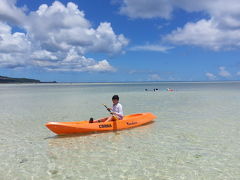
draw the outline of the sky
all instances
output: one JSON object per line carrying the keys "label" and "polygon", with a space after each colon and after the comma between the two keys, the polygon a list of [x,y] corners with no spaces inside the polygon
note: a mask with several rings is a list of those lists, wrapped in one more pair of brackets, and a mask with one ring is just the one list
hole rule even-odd
{"label": "sky", "polygon": [[71,0],[0,0],[0,75],[12,77],[22,77],[38,79],[42,81],[75,82],[114,82],[137,81],[211,81],[240,80],[240,5],[239,0],[203,0],[199,1],[187,0]]}

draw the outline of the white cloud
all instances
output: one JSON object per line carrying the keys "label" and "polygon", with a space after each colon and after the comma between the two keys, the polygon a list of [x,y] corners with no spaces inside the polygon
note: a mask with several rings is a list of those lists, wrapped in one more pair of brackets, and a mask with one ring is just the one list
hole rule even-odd
{"label": "white cloud", "polygon": [[240,71],[235,74],[238,76],[240,76]]}
{"label": "white cloud", "polygon": [[111,71],[113,72],[117,70],[109,64],[107,60],[101,60],[103,61],[99,61],[99,62],[94,64],[94,65],[88,67],[87,69],[90,71],[102,72],[107,71]]}
{"label": "white cloud", "polygon": [[38,50],[34,52],[33,52],[31,56],[31,59],[36,60],[58,60],[58,57],[53,53],[46,50]]}
{"label": "white cloud", "polygon": [[174,44],[185,45],[191,45],[209,48],[215,50],[220,50],[239,49],[240,45],[240,5],[239,0],[217,0],[213,1],[207,0],[196,1],[188,0],[172,0],[168,1],[164,0],[123,0],[120,8],[120,12],[132,18],[154,18],[158,17],[168,19],[172,16],[174,9],[181,9],[187,12],[201,12],[210,17],[207,19],[202,19],[195,22],[190,22],[186,23],[183,27],[178,28],[169,34],[163,39],[169,42]]}
{"label": "white cloud", "polygon": [[79,53],[96,52],[106,53],[110,54],[114,54],[121,53],[123,48],[128,44],[128,40],[122,35],[116,35],[113,30],[110,23],[106,22],[102,22],[95,30],[91,25],[91,24],[85,17],[84,13],[78,9],[77,5],[73,3],[68,3],[66,7],[61,3],[56,0],[51,6],[41,5],[36,12],[31,12],[29,16],[29,20],[25,26],[29,33],[29,35],[33,40],[38,41],[40,46],[45,48],[49,51],[69,51],[73,47],[77,47],[79,52]]}
{"label": "white cloud", "polygon": [[143,45],[141,46],[135,46],[129,49],[132,51],[153,51],[162,52],[166,52],[174,47],[170,47],[159,45]]}
{"label": "white cloud", "polygon": [[28,65],[32,62],[27,62],[28,57],[31,47],[31,42],[30,42],[25,34],[17,32],[13,33],[10,31],[12,30],[10,26],[4,23],[0,22],[0,67],[6,67],[10,68],[23,67]]}
{"label": "white cloud", "polygon": [[207,0],[195,1],[193,4],[192,0],[122,0],[122,2],[120,8],[120,13],[121,13],[133,18],[153,18],[158,17],[167,19],[171,17],[174,10],[175,9],[179,8],[188,12],[203,12],[207,13],[212,17],[216,17],[222,19],[222,17],[224,17],[239,18],[237,17],[240,13],[239,11],[240,7],[239,0],[217,0],[213,1]]}
{"label": "white cloud", "polygon": [[149,76],[149,80],[154,81],[160,81],[162,79],[159,74],[150,74]]}
{"label": "white cloud", "polygon": [[111,54],[120,53],[121,50],[122,52],[123,47],[127,45],[128,44],[128,40],[121,34],[121,35],[116,36],[112,29],[111,25],[112,24],[104,22],[106,23],[101,23],[94,33],[94,36],[91,43],[92,43],[92,46],[90,46],[85,50],[88,51],[90,50],[96,52],[100,51],[101,52],[105,52]]}
{"label": "white cloud", "polygon": [[18,32],[12,33],[11,30],[12,30],[11,27],[4,23],[1,23],[0,21],[0,53],[14,53],[18,52],[18,53],[22,52],[24,53],[30,49],[31,43],[27,38],[27,36],[23,33]]}
{"label": "white cloud", "polygon": [[213,50],[228,49],[232,49],[239,48],[240,46],[240,29],[236,29],[232,30],[228,29],[220,29],[217,23],[214,19],[210,19],[212,20],[201,20],[195,23],[187,23],[183,28],[179,28],[170,34],[165,37],[165,40],[167,40],[171,42],[176,44],[191,45],[199,46],[208,48]]}
{"label": "white cloud", "polygon": [[215,75],[211,73],[207,72],[205,75],[209,78],[208,79],[212,80],[216,80],[217,79],[216,75]]}
{"label": "white cloud", "polygon": [[227,49],[239,48],[240,46],[240,29],[231,30],[227,29],[223,29],[225,30],[219,28],[217,22],[212,19],[210,20],[201,20],[195,23],[187,23],[183,28],[179,28],[170,34],[165,37],[165,40],[167,40],[171,42],[176,44],[193,45],[210,48],[211,49],[215,50],[219,50],[224,48]]}
{"label": "white cloud", "polygon": [[[109,22],[101,22],[97,28],[94,28],[90,22],[85,18],[85,14],[80,10],[76,4],[69,2],[66,6],[57,0],[50,6],[43,4],[35,11],[26,14],[19,8],[15,6],[15,1],[10,1],[3,0],[0,3],[0,67],[37,66],[47,70],[62,71],[92,71],[96,72],[111,71],[115,71],[116,69],[110,65],[106,59],[97,61],[91,58],[86,57],[86,53],[104,53],[110,55],[121,53],[123,52],[123,48],[128,44],[128,40],[122,34],[116,35]],[[18,32],[12,33],[11,23],[14,23],[26,31],[26,33]],[[1,7],[6,7],[7,11],[1,11]],[[8,12],[12,12],[12,16],[10,17],[11,13]]]}
{"label": "white cloud", "polygon": [[73,48],[67,53],[53,53],[46,51],[39,52],[35,52],[35,54],[31,57],[35,59],[34,60],[33,62],[35,66],[39,66],[49,71],[65,71],[84,72],[113,72],[117,70],[109,64],[107,60],[95,61],[94,59],[85,57],[86,56],[79,55],[75,49]]}
{"label": "white cloud", "polygon": [[16,24],[20,24],[24,21],[25,17],[25,15],[23,9],[19,8],[18,8],[15,6],[16,0],[1,0],[0,3],[0,20],[11,23]]}
{"label": "white cloud", "polygon": [[150,18],[159,17],[166,18],[166,19],[170,18],[171,14],[173,8],[170,2],[171,1],[161,0],[123,0],[122,6],[120,8],[120,13],[123,14],[127,15],[132,18]]}
{"label": "white cloud", "polygon": [[108,61],[104,60],[100,61],[96,61],[90,58],[90,59],[83,56],[81,57],[79,57],[77,62],[73,63],[69,63],[62,61],[58,61],[58,63],[52,63],[48,61],[37,61],[34,63],[38,63],[39,66],[44,66],[45,69],[49,71],[60,71],[64,72],[68,71],[77,72],[114,72],[117,70],[109,64]]}
{"label": "white cloud", "polygon": [[225,67],[221,66],[220,68],[219,66],[219,75],[222,77],[226,78],[231,77],[231,74],[227,71]]}
{"label": "white cloud", "polygon": [[30,62],[27,62],[27,56],[26,54],[18,53],[0,53],[0,67],[13,68],[19,68],[29,66]]}

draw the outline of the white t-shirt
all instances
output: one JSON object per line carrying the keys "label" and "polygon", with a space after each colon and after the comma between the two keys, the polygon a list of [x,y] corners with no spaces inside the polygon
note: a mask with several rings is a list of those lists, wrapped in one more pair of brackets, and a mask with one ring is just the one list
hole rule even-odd
{"label": "white t-shirt", "polygon": [[119,119],[123,119],[123,115],[124,117],[123,112],[122,105],[119,103],[118,102],[115,106],[113,103],[112,110],[116,115],[117,115]]}

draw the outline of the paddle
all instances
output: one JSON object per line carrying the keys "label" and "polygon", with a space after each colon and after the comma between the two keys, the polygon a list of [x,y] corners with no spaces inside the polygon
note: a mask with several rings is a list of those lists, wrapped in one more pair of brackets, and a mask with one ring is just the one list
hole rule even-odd
{"label": "paddle", "polygon": [[104,104],[103,104],[105,107],[110,113],[111,114],[112,114],[111,110]]}
{"label": "paddle", "polygon": [[118,118],[114,116],[113,112],[104,104],[103,104],[105,107],[113,117],[115,120],[118,120]]}

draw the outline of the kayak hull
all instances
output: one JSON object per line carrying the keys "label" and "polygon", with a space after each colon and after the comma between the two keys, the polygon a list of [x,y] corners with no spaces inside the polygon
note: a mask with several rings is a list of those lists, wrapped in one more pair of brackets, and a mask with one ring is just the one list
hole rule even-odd
{"label": "kayak hull", "polygon": [[136,127],[150,122],[156,118],[158,118],[156,116],[151,113],[147,112],[148,113],[143,113],[133,114],[125,116],[122,120],[108,122],[90,123],[88,122],[90,121],[67,122],[48,122],[48,123],[44,125],[53,132],[59,135],[67,134],[82,133],[99,132],[106,131],[110,131],[126,129]]}

